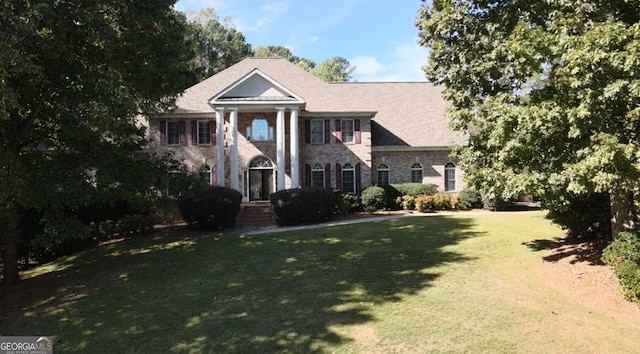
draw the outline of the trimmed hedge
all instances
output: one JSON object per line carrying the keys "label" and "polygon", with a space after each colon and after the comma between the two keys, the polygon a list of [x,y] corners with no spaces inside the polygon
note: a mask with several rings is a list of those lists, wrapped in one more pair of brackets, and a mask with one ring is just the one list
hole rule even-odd
{"label": "trimmed hedge", "polygon": [[278,191],[270,195],[270,201],[272,214],[275,221],[278,225],[284,226],[305,224],[321,222],[327,220],[333,215],[336,205],[334,192],[329,189],[321,188],[299,188]]}
{"label": "trimmed hedge", "polygon": [[612,267],[620,282],[622,294],[629,299],[640,304],[640,238],[637,229],[633,231],[627,231],[619,233],[608,246],[604,249],[602,259],[604,263]]}
{"label": "trimmed hedge", "polygon": [[235,223],[235,219],[240,210],[242,198],[242,194],[238,191],[232,188],[216,186],[210,186],[205,189],[191,192],[180,197],[177,201],[178,207],[185,222],[189,223],[199,228],[212,229],[223,229],[232,227]]}
{"label": "trimmed hedge", "polygon": [[371,186],[364,189],[361,194],[361,199],[363,207],[365,211],[373,211],[386,209],[388,204],[386,191],[383,187],[377,186]]}
{"label": "trimmed hedge", "polygon": [[391,185],[403,196],[407,195],[408,196],[417,197],[423,195],[434,195],[438,193],[438,189],[437,185],[433,184],[411,183],[405,183],[401,184],[397,184]]}

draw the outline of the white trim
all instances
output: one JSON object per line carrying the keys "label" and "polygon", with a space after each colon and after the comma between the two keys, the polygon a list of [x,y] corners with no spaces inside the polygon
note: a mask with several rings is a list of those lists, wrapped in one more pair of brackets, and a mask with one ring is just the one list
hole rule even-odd
{"label": "white trim", "polygon": [[451,151],[455,146],[371,146],[371,152],[385,152],[396,151],[400,152],[413,151]]}
{"label": "white trim", "polygon": [[[294,93],[258,69],[255,69],[250,72],[239,79],[209,99],[208,102],[211,105],[226,105],[239,106],[240,104],[245,105],[253,105],[257,104],[262,105],[269,104],[273,107],[273,104],[285,104],[289,105],[293,104],[297,105],[305,103],[304,99]],[[220,100],[224,96],[255,76],[259,76],[281,91],[295,99],[294,101],[288,100],[284,100],[280,101],[276,100],[267,102],[261,101],[238,100],[232,102]]]}

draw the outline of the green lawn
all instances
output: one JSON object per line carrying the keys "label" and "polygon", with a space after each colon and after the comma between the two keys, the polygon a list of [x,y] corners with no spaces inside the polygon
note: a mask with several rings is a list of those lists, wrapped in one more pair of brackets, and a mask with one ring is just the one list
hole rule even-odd
{"label": "green lawn", "polygon": [[[29,279],[0,295],[0,335],[53,335],[55,352],[127,353],[198,352],[294,353],[555,352],[640,352],[640,323],[610,316],[608,312],[586,306],[544,284],[539,266],[549,251],[535,246],[563,236],[562,231],[545,219],[543,213],[495,213],[422,216],[306,230],[256,235],[222,233],[180,238],[171,237],[136,239],[103,246],[24,273]],[[14,308],[17,300],[22,308]]]}

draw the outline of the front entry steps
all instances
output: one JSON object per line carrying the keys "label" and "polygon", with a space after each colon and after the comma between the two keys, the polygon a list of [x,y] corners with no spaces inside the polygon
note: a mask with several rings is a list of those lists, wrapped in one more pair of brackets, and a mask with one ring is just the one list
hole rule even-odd
{"label": "front entry steps", "polygon": [[259,202],[242,203],[241,210],[236,220],[236,227],[265,227],[276,226],[275,222],[273,219],[270,209],[270,202]]}

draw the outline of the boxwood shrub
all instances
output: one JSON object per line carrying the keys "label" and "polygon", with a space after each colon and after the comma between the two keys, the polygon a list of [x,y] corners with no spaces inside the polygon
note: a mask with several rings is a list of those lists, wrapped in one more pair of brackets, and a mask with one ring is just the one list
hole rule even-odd
{"label": "boxwood shrub", "polygon": [[272,214],[274,219],[277,224],[282,226],[315,223],[327,220],[333,215],[336,205],[335,200],[335,196],[332,190],[324,188],[299,188],[278,191],[270,195],[270,202]]}
{"label": "boxwood shrub", "polygon": [[216,186],[211,186],[204,189],[192,191],[181,196],[177,201],[178,207],[184,221],[193,225],[199,228],[212,229],[223,229],[231,227],[235,225],[235,219],[239,212],[242,199],[242,194],[238,191],[232,188]]}
{"label": "boxwood shrub", "polygon": [[333,191],[335,198],[335,207],[334,214],[349,214],[357,212],[362,210],[362,205],[360,196],[358,194],[351,192],[337,189]]}

